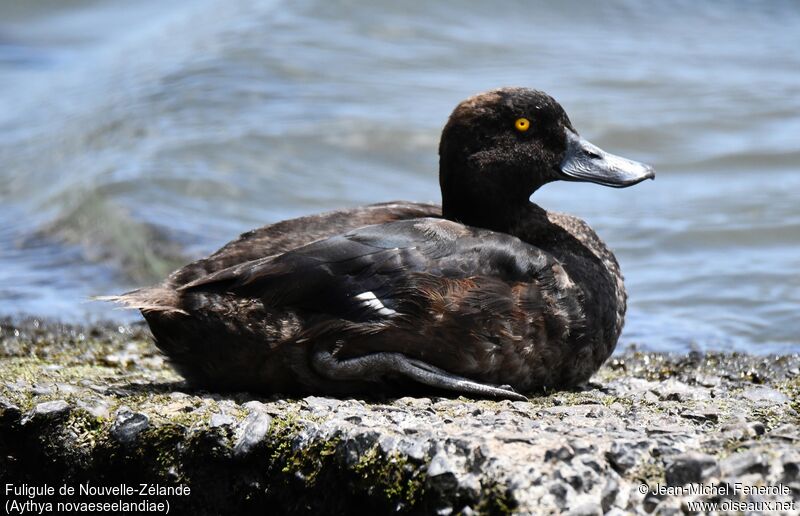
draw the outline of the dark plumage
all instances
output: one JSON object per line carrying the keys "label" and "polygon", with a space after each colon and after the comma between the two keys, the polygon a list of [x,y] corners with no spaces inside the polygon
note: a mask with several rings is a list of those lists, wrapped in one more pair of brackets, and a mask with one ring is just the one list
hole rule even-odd
{"label": "dark plumage", "polygon": [[559,104],[542,92],[516,87],[485,92],[464,101],[455,109],[443,131],[439,151],[443,206],[403,202],[386,203],[284,221],[248,232],[215,253],[174,272],[159,286],[134,291],[116,299],[142,311],[160,348],[191,384],[214,390],[339,394],[380,392],[407,393],[424,386],[476,395],[514,398],[538,388],[570,386],[587,380],[614,349],[623,324],[626,300],[622,278],[615,257],[585,223],[571,216],[548,212],[529,201],[531,194],[545,183],[559,179],[595,182],[610,186],[625,187],[654,176],[650,167],[605,153],[579,137]]}

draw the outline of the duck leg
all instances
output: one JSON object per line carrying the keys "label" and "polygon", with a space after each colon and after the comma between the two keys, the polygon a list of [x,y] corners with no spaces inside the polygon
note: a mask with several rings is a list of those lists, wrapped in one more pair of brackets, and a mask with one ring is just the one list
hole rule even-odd
{"label": "duck leg", "polygon": [[339,359],[328,350],[317,349],[313,352],[311,360],[313,368],[320,374],[332,380],[363,380],[376,379],[385,374],[399,374],[425,385],[432,387],[453,391],[467,395],[482,397],[527,401],[526,397],[514,391],[508,386],[497,386],[479,383],[450,373],[426,363],[395,352],[380,352],[353,358]]}

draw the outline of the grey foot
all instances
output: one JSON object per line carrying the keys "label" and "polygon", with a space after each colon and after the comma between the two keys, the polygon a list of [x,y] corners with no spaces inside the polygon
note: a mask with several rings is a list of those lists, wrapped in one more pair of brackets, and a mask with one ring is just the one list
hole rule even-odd
{"label": "grey foot", "polygon": [[425,385],[474,396],[527,401],[526,397],[514,391],[508,386],[500,387],[476,382],[450,373],[421,361],[409,358],[400,353],[382,352],[341,360],[326,350],[316,350],[312,356],[312,366],[321,375],[334,380],[377,380],[382,376],[392,373],[399,374]]}

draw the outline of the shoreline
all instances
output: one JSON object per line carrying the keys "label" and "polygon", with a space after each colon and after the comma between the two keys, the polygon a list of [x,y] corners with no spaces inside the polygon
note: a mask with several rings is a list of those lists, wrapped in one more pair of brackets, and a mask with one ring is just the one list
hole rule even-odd
{"label": "shoreline", "polygon": [[100,488],[144,483],[167,488],[189,487],[189,495],[101,495],[3,496],[20,502],[134,503],[144,500],[169,503],[178,514],[259,513],[267,506],[278,512],[347,513],[365,507],[377,512],[490,514],[570,511],[574,514],[677,513],[697,511],[694,502],[710,502],[735,511],[755,507],[789,513],[800,507],[800,356],[691,352],[685,355],[629,350],[613,355],[585,387],[530,397],[528,403],[435,397],[399,398],[258,397],[245,393],[210,393],[188,389],[151,343],[144,327],[103,324],[81,327],[40,321],[0,319],[0,483],[79,488],[86,481]]}

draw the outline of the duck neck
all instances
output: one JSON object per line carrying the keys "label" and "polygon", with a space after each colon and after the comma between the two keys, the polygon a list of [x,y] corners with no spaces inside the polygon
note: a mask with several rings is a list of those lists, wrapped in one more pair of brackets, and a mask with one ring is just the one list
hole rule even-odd
{"label": "duck neck", "polygon": [[467,174],[453,174],[446,170],[440,170],[440,183],[442,194],[442,213],[445,218],[467,225],[508,233],[524,219],[532,204],[529,200],[531,193],[525,188],[516,188],[509,185],[504,188],[503,181],[470,181],[470,178],[481,178],[495,173],[494,180],[501,172],[489,171]]}
{"label": "duck neck", "polygon": [[524,219],[532,204],[527,197],[519,196],[512,199],[497,192],[487,191],[479,192],[442,190],[442,214],[447,219],[471,226],[478,227],[508,233]]}

